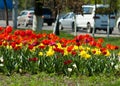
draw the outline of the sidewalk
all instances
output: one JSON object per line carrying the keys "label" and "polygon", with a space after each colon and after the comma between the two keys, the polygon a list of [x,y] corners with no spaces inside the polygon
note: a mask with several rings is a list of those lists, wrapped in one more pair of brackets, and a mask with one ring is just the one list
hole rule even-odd
{"label": "sidewalk", "polygon": [[[94,33],[94,37],[120,37],[120,33],[116,28],[111,35],[110,33],[109,35],[105,32],[107,31],[98,31],[95,33]],[[70,31],[66,31],[69,33],[75,36],[75,35],[79,35],[82,34],[83,35],[88,34],[92,36],[93,36],[93,34],[91,33],[87,33],[86,31],[80,30],[76,33],[69,30]]]}
{"label": "sidewalk", "polygon": [[[4,20],[0,20],[0,26],[5,27],[6,25],[6,21]],[[13,21],[11,20],[9,20],[9,25],[12,26],[13,26]]]}

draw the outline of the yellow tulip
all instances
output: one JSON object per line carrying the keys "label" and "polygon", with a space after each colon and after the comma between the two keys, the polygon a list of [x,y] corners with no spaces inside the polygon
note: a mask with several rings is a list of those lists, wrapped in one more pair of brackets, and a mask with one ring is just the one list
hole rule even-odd
{"label": "yellow tulip", "polygon": [[7,44],[7,49],[12,49],[12,46],[8,45]]}
{"label": "yellow tulip", "polygon": [[60,43],[57,43],[58,48],[62,48],[62,47]]}
{"label": "yellow tulip", "polygon": [[15,45],[17,46],[23,46],[23,44],[21,43],[19,44]]}
{"label": "yellow tulip", "polygon": [[64,56],[67,56],[69,53],[65,48],[64,52]]}
{"label": "yellow tulip", "polygon": [[74,50],[78,50],[79,48],[79,47],[75,45],[73,49]]}
{"label": "yellow tulip", "polygon": [[81,51],[79,55],[83,58],[87,59],[91,57],[91,55],[87,53],[87,52],[83,50],[84,51]]}
{"label": "yellow tulip", "polygon": [[111,54],[107,49],[107,54],[106,52],[105,56],[110,56]]}
{"label": "yellow tulip", "polygon": [[43,52],[39,52],[39,56],[43,56]]}
{"label": "yellow tulip", "polygon": [[53,56],[55,52],[54,51],[52,48],[52,46],[49,46],[49,50],[46,52],[46,56]]}
{"label": "yellow tulip", "polygon": [[89,54],[85,54],[84,58],[88,59],[89,58],[92,56]]}
{"label": "yellow tulip", "polygon": [[120,56],[120,50],[118,53],[118,56]]}

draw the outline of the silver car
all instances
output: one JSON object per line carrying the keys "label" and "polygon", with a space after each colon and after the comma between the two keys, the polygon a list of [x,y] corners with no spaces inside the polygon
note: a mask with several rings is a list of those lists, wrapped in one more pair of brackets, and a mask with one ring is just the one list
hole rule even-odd
{"label": "silver car", "polygon": [[118,29],[120,33],[120,17],[119,17],[116,22],[116,26]]}
{"label": "silver car", "polygon": [[34,11],[30,10],[25,10],[21,12],[17,19],[18,23],[17,21],[18,25],[18,26],[23,25],[26,27],[29,25],[32,25],[33,19]]}
{"label": "silver car", "polygon": [[70,12],[68,13],[61,18],[59,20],[59,29],[62,30],[65,28],[72,28],[73,31],[74,27],[74,13],[72,12]]}

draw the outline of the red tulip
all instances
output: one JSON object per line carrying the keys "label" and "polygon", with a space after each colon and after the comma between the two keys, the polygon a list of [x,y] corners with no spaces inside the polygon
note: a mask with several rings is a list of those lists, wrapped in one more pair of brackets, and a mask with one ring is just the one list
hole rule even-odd
{"label": "red tulip", "polygon": [[64,60],[64,65],[68,65],[68,64],[72,63],[72,60],[66,60],[65,62]]}
{"label": "red tulip", "polygon": [[29,61],[35,62],[39,60],[37,57],[32,57],[34,58],[29,58]]}
{"label": "red tulip", "polygon": [[12,31],[12,27],[11,26],[7,26],[5,29],[6,34],[7,33],[11,33]]}

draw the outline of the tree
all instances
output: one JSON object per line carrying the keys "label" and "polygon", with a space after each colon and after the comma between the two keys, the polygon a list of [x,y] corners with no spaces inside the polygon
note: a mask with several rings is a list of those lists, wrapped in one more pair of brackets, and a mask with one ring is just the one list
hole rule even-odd
{"label": "tree", "polygon": [[34,1],[35,0],[18,0],[19,4],[18,6],[19,10],[29,9],[29,8],[33,7]]}
{"label": "tree", "polygon": [[43,7],[43,2],[42,2],[39,0],[34,0],[34,9],[33,22],[33,28],[32,29],[36,31],[37,30],[42,30],[43,20],[42,16],[43,12],[42,13],[43,9],[42,11]]}
{"label": "tree", "polygon": [[9,25],[8,18],[8,10],[6,0],[4,0],[4,5],[5,11],[6,17],[5,15],[6,19],[6,26]]}

